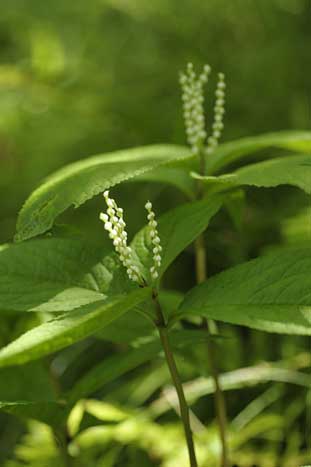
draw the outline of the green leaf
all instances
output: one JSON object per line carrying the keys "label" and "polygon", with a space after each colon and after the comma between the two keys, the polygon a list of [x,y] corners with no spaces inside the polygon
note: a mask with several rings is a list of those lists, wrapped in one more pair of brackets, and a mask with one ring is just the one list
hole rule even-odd
{"label": "green leaf", "polygon": [[86,306],[67,314],[62,315],[30,330],[5,347],[0,352],[0,367],[24,363],[36,359],[72,344],[96,332],[120,316],[127,311],[147,299],[151,291],[147,288],[134,290],[126,295],[120,295],[95,303]]}
{"label": "green leaf", "polygon": [[[161,253],[162,259],[162,263],[159,272],[159,276],[161,276],[178,255],[202,233],[208,225],[210,220],[217,212],[220,208],[223,202],[223,198],[219,195],[214,195],[199,201],[182,205],[166,213],[158,219],[158,230],[161,241],[161,245],[163,249]],[[146,277],[149,277],[149,270],[152,263],[152,247],[149,236],[149,229],[147,225],[135,236],[131,245],[144,269]]]}
{"label": "green leaf", "polygon": [[[137,345],[137,343],[149,336],[153,336],[156,332],[155,325],[140,312],[146,311],[146,303],[137,306],[138,310],[132,310],[131,313],[127,313],[111,323],[98,333],[97,332],[96,337],[113,342]],[[163,312],[167,318],[176,312],[179,305],[182,300],[183,296],[180,292],[168,290],[159,290],[159,299]],[[151,303],[150,308],[154,307]]]}
{"label": "green leaf", "polygon": [[92,267],[98,263],[103,256],[103,252],[99,249],[92,248],[75,239],[65,239],[45,238],[47,239],[34,240],[20,244],[3,246],[0,250],[0,306],[3,310],[16,311],[64,311],[71,310],[80,306],[95,302],[105,298],[103,291],[99,286],[95,275],[90,272]]}
{"label": "green leaf", "polygon": [[[189,167],[173,167],[167,166],[161,167],[140,176],[134,179],[134,181],[146,181],[151,182],[162,183],[174,186],[184,193],[187,198],[193,199],[196,189],[196,185],[194,181],[189,174],[190,170],[193,169],[193,165],[189,163]],[[191,158],[189,161],[193,162]]]}
{"label": "green leaf", "polygon": [[56,217],[73,205],[76,208],[104,190],[122,182],[145,173],[170,162],[192,157],[190,152],[186,147],[170,145],[155,145],[119,151],[92,157],[69,165],[58,171],[37,189],[31,195],[25,203],[19,215],[17,226],[16,241],[21,241],[43,233],[51,228]]}
{"label": "green leaf", "polygon": [[[96,337],[110,342],[126,344],[134,343],[143,336],[149,336],[155,333],[155,328],[152,322],[135,310],[132,310],[131,313],[127,313],[111,323],[106,327],[96,334]],[[145,304],[141,305],[144,307]]]}
{"label": "green leaf", "polygon": [[[310,388],[311,378],[309,374],[286,368],[279,367],[268,362],[264,363],[219,374],[219,381],[223,391],[227,391],[243,389],[269,382],[276,382],[295,385],[306,388]],[[212,377],[200,377],[187,382],[183,385],[188,404],[194,404],[199,398],[215,393],[215,385]],[[178,407],[178,401],[174,387],[166,387],[165,396],[161,396],[150,404],[149,412],[155,417],[159,417],[166,412],[172,409],[172,405]]]}
{"label": "green leaf", "polygon": [[311,132],[303,131],[280,131],[282,132],[270,133],[244,138],[220,145],[215,151],[211,157],[207,158],[206,165],[208,174],[211,175],[227,165],[252,155],[257,151],[269,148],[279,148],[286,149],[298,152],[311,152]]}
{"label": "green leaf", "polygon": [[64,417],[65,411],[64,404],[59,403],[55,401],[16,401],[12,402],[8,401],[0,401],[0,410],[24,419],[35,419],[52,426],[56,426],[60,424]]}
{"label": "green leaf", "polygon": [[300,188],[310,194],[311,192],[311,155],[297,155],[274,159],[249,165],[229,174],[222,175],[217,177],[211,176],[203,177],[195,176],[207,184],[222,184],[224,188],[229,188],[233,186],[248,185],[259,187],[275,187],[279,185],[291,185]]}
{"label": "green leaf", "polygon": [[208,318],[249,327],[265,331],[292,334],[311,335],[311,249],[304,249],[279,252],[262,257],[232,268],[217,275],[191,290],[186,296],[179,310],[180,315],[191,314],[197,314]]}
{"label": "green leaf", "polygon": [[28,241],[21,244],[7,245],[0,249],[0,306],[9,312],[24,311],[65,312],[92,303],[98,302],[109,296],[125,293],[135,288],[134,284],[129,279],[124,268],[114,253],[104,256],[103,250],[99,247],[89,245],[75,238],[46,238]]}

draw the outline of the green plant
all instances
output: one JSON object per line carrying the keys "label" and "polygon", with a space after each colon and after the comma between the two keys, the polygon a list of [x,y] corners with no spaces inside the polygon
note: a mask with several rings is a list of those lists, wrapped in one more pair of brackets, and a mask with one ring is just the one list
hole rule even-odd
{"label": "green plant", "polygon": [[[40,371],[48,389],[45,397],[38,395],[33,399],[2,400],[0,407],[5,411],[26,418],[34,419],[51,427],[65,466],[83,464],[84,449],[89,449],[100,466],[95,440],[109,441],[118,439],[125,444],[135,442],[143,449],[155,451],[156,440],[162,435],[147,408],[130,414],[117,407],[97,405],[89,399],[98,389],[147,361],[154,361],[162,349],[178,396],[180,416],[183,424],[191,467],[197,466],[196,445],[200,462],[211,466],[216,457],[208,448],[214,433],[196,434],[193,442],[193,424],[174,356],[175,350],[188,343],[204,342],[210,364],[222,450],[221,466],[229,466],[235,450],[242,442],[232,438],[227,427],[225,402],[217,366],[219,360],[218,347],[221,340],[215,321],[245,326],[263,331],[297,335],[311,335],[310,299],[311,271],[310,247],[283,248],[231,268],[207,279],[205,238],[204,233],[213,217],[222,209],[226,209],[238,227],[240,194],[246,186],[269,187],[292,185],[310,193],[309,153],[311,146],[311,134],[307,132],[283,132],[258,136],[217,145],[223,126],[225,77],[220,73],[216,93],[215,115],[211,136],[206,140],[203,100],[203,87],[211,70],[207,66],[198,78],[190,64],[181,79],[187,135],[191,149],[182,146],[164,145],[148,146],[91,157],[66,167],[53,175],[28,198],[19,215],[15,244],[5,245],[0,249],[0,304],[7,315],[13,318],[27,312],[35,313],[38,321],[0,351],[0,366],[29,365],[40,358],[48,367],[49,375],[42,369],[29,367],[26,372],[35,376]],[[136,180],[168,183],[179,189],[188,200],[156,219],[151,202],[147,201],[148,225],[139,230],[129,245],[122,210],[110,196],[107,189],[122,183]],[[129,350],[100,361],[82,375],[72,381],[69,388],[63,391],[47,360],[48,356],[90,336],[119,343],[121,334]],[[82,239],[60,227],[58,235],[51,230],[57,217],[72,206],[76,208],[103,191],[108,210],[100,215],[115,247],[116,253]],[[196,286],[181,296],[161,287],[163,275],[176,258],[194,242]],[[183,461],[174,447],[181,439],[179,426],[171,425],[164,432],[169,442],[158,455],[181,466]],[[117,424],[113,426],[80,426],[85,412]],[[254,160],[254,153],[271,148],[284,149],[286,154],[276,158],[274,152],[260,153],[263,160]],[[51,446],[51,439],[46,437],[52,466],[58,453]],[[262,426],[280,427],[280,420],[263,419]],[[119,454],[118,449],[110,449],[112,464]],[[146,444],[140,439],[145,429],[149,434]],[[205,443],[209,458],[203,454]]]}

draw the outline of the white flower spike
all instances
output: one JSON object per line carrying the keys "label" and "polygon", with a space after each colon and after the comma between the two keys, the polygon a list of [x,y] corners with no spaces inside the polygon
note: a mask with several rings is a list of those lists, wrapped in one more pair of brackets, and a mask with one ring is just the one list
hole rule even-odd
{"label": "white flower spike", "polygon": [[157,222],[155,219],[155,214],[152,209],[152,204],[149,200],[145,206],[148,213],[147,217],[148,221],[150,239],[153,246],[152,250],[153,254],[153,265],[150,269],[150,273],[153,280],[156,280],[158,277],[158,271],[161,265],[161,254],[162,248],[160,244],[160,238],[157,229]]}
{"label": "white flower spike", "polygon": [[219,72],[218,76],[218,80],[215,94],[216,98],[216,101],[214,109],[214,120],[212,128],[213,130],[212,135],[208,139],[207,149],[206,150],[207,154],[211,154],[217,146],[224,126],[223,123],[223,118],[225,111],[224,107],[225,101],[225,87],[224,74]]}
{"label": "white flower spike", "polygon": [[109,232],[109,237],[113,240],[113,244],[117,253],[118,253],[120,259],[125,268],[130,279],[142,285],[144,282],[137,267],[132,260],[132,250],[127,244],[127,233],[125,229],[126,224],[123,218],[123,210],[117,206],[115,200],[109,197],[109,191],[105,191],[103,195],[107,205],[107,213],[100,213],[99,219],[104,222],[104,228]]}
{"label": "white flower spike", "polygon": [[188,143],[191,147],[194,154],[198,154],[204,144],[206,137],[204,111],[204,96],[203,87],[207,82],[211,70],[209,65],[205,65],[201,74],[197,77],[194,71],[193,64],[188,62],[186,73],[182,73],[180,77],[180,82],[182,89],[182,94],[184,117]]}
{"label": "white flower spike", "polygon": [[[107,205],[107,209],[106,213],[100,213],[99,217],[113,242],[115,249],[119,256],[120,260],[126,269],[130,279],[142,286],[146,286],[146,282],[139,268],[133,260],[133,252],[130,246],[127,245],[127,239],[126,224],[123,218],[123,212],[122,208],[119,208],[115,200],[109,197],[109,191],[105,191],[103,194]],[[152,281],[156,280],[159,274],[158,273],[161,263],[161,254],[162,248],[160,244],[160,240],[157,229],[157,222],[155,219],[155,214],[152,210],[152,205],[150,201],[148,201],[145,206],[148,212],[147,218],[148,220],[148,231],[152,245],[153,264],[150,269],[150,273]]]}
{"label": "white flower spike", "polygon": [[[204,85],[207,84],[211,69],[209,65],[205,65],[201,74],[197,77],[192,63],[188,63],[186,72],[181,74],[180,81],[182,92],[183,109],[187,140],[191,148],[193,153],[197,155],[201,153],[204,149],[206,142],[207,135],[205,127],[204,102]],[[207,140],[207,144],[205,149],[207,154],[211,154],[216,148],[223,129],[223,121],[225,97],[225,82],[223,73],[218,73],[218,81],[215,94],[216,96],[216,101],[214,109],[214,121],[212,127],[212,133]]]}

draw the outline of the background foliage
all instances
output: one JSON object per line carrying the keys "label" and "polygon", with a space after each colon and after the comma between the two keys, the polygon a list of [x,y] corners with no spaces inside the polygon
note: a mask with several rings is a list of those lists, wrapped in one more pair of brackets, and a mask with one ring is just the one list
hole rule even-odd
{"label": "background foliage", "polygon": [[[309,91],[310,59],[307,45],[310,41],[309,4],[308,0],[233,0],[187,1],[169,0],[145,1],[101,0],[66,2],[59,0],[2,0],[0,20],[0,189],[1,200],[0,237],[2,244],[14,236],[17,212],[30,191],[54,169],[96,153],[159,142],[184,143],[184,136],[179,89],[177,85],[178,72],[189,59],[199,65],[209,62],[215,70],[223,70],[227,77],[227,109],[224,140],[284,129],[310,129]],[[263,386],[252,387],[229,393],[228,401],[233,430],[245,429],[241,436],[240,466],[279,467],[278,460],[282,457],[284,466],[293,467],[302,463],[308,440],[305,411],[306,391],[303,385],[286,385],[269,375]],[[308,197],[295,188],[283,187],[275,190],[267,189],[259,195],[257,188],[247,189],[248,208],[243,205],[243,196],[237,200],[242,224],[236,229],[228,213],[222,212],[216,216],[207,235],[209,274],[214,274],[228,266],[248,259],[276,246],[310,242]],[[231,337],[223,342],[221,371],[229,371],[266,361],[281,361],[278,366],[295,370],[310,367],[307,338],[283,337],[222,325],[222,332]],[[141,427],[129,424],[128,430],[114,428],[107,443],[107,452],[98,454],[95,439],[83,439],[85,456],[95,453],[106,467],[110,455],[112,465],[149,465],[157,445],[163,458],[168,452],[167,440],[177,446],[181,436],[173,411],[164,414],[157,426],[151,418],[145,421],[150,437],[143,446],[140,442]],[[15,458],[29,466],[58,465],[52,439],[38,421],[27,426],[10,416],[1,414],[0,464]],[[147,364],[117,382],[111,382],[97,395],[118,406],[122,413],[111,415],[114,424],[130,419],[127,410],[135,411],[139,405],[154,402],[169,379],[162,360],[153,365],[154,375]],[[77,376],[84,373],[89,362],[84,357],[85,345],[92,362],[121,349],[117,345],[92,339],[54,356],[51,363],[65,390]],[[183,198],[174,189],[142,182],[134,201],[131,184],[117,189],[120,202],[129,213],[129,230],[133,233],[143,225],[142,210],[135,207],[151,196],[159,214]],[[88,238],[103,245],[107,242],[97,218],[102,200],[87,202],[79,211],[69,211],[59,222],[70,222]],[[187,271],[193,267],[193,251],[187,250],[168,271],[165,285],[182,292],[194,285],[194,278]],[[217,447],[211,397],[206,392],[193,408],[208,428],[201,443]],[[1,318],[0,344],[4,345],[33,325],[37,317]],[[28,377],[26,370],[3,370],[0,387],[1,398],[22,398],[17,389],[19,382]],[[185,381],[199,376],[190,361],[199,360],[205,349],[199,346],[193,353],[181,352],[180,363]],[[44,390],[47,401],[50,395],[43,368],[38,364],[36,368],[37,382],[29,381],[29,399]],[[85,425],[101,424],[100,409],[88,404]],[[21,464],[12,460],[5,466],[10,467]],[[237,385],[245,386],[245,378]],[[208,367],[200,369],[208,374]]]}

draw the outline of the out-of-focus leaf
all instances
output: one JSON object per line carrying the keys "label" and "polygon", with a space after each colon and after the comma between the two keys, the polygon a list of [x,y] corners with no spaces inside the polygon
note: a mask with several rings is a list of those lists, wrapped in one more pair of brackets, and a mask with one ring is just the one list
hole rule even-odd
{"label": "out-of-focus leaf", "polygon": [[[129,349],[123,354],[117,354],[105,359],[105,360],[94,367],[81,378],[73,387],[69,392],[68,397],[72,403],[83,397],[87,397],[101,387],[140,365],[156,357],[162,350],[160,340],[158,336],[146,338],[147,343],[142,343],[136,348]],[[176,349],[180,347],[196,343],[208,338],[206,331],[177,330],[171,332],[169,337],[172,347]]]}
{"label": "out-of-focus leaf", "polygon": [[116,422],[121,421],[129,417],[131,414],[130,412],[108,403],[94,399],[89,399],[84,401],[85,411],[95,417],[99,420],[104,421]]}
{"label": "out-of-focus leaf", "polygon": [[0,400],[4,400],[7,402],[20,400],[35,401],[52,400],[55,396],[51,383],[51,379],[47,369],[44,366],[42,362],[31,362],[31,363],[23,365],[19,367],[9,368],[0,368]]}
{"label": "out-of-focus leaf", "polygon": [[95,392],[96,390],[125,373],[156,356],[160,349],[160,345],[158,340],[154,340],[137,348],[129,349],[123,355],[117,354],[107,358],[105,360],[94,367],[83,376],[80,379],[71,390],[68,395],[70,401],[74,402]]}
{"label": "out-of-focus leaf", "polygon": [[[281,368],[271,364],[261,364],[251,367],[242,368],[225,373],[219,374],[219,381],[223,391],[228,391],[232,390],[243,389],[260,384],[264,384],[270,382],[278,382],[296,385],[305,388],[309,388],[311,383],[311,376],[305,373],[286,368]],[[192,404],[200,398],[207,395],[214,393],[215,389],[212,377],[199,377],[192,381],[187,382],[183,385],[188,403]],[[174,387],[170,387],[165,390],[165,394],[153,402],[150,407],[149,413],[157,417],[164,413],[173,406],[178,406],[178,401]]]}

